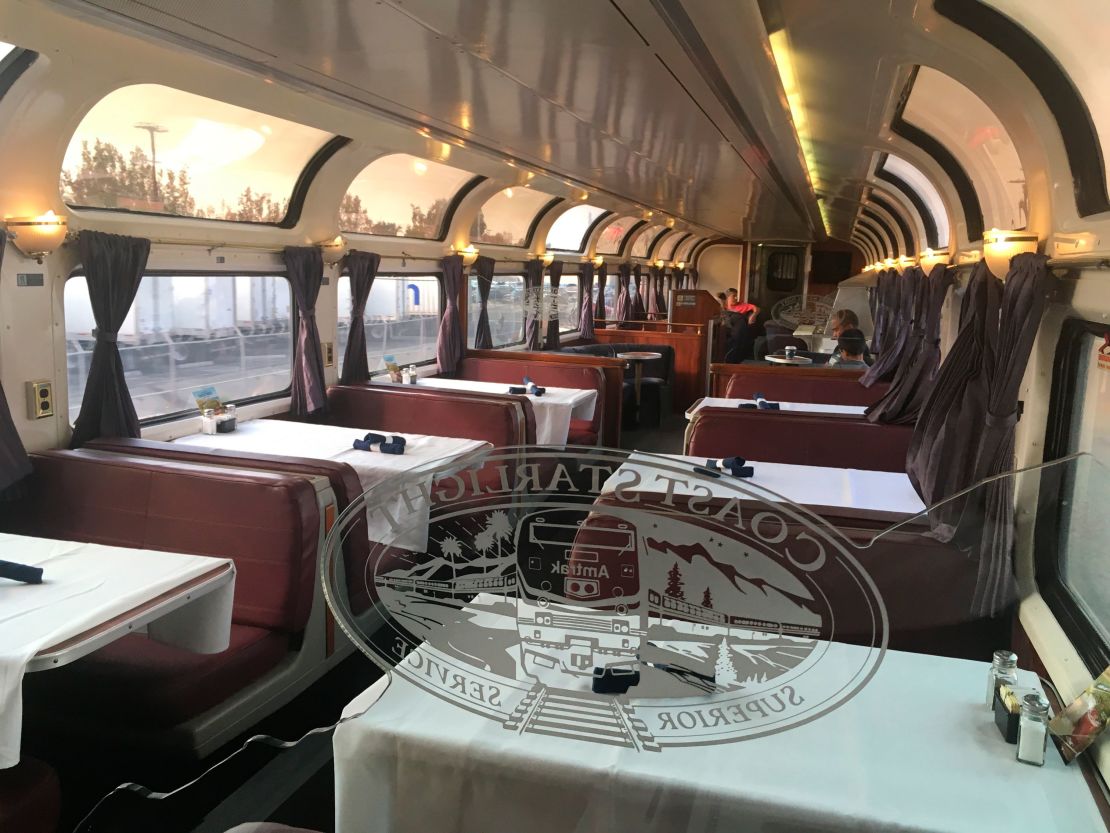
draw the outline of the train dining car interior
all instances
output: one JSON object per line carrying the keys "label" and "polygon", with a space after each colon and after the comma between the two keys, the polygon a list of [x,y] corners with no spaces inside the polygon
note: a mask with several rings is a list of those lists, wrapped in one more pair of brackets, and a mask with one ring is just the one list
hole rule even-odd
{"label": "train dining car interior", "polygon": [[1110,554],[1110,3],[1072,0],[0,0],[0,829],[0,833],[538,833],[797,831],[1097,831],[1110,822]]}

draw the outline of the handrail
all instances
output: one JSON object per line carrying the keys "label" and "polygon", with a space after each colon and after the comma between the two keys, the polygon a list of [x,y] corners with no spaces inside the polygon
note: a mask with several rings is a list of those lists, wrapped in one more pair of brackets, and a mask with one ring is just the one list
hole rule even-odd
{"label": "handrail", "polygon": [[693,329],[695,335],[702,335],[707,325],[698,323],[674,323],[664,320],[655,320],[645,319],[621,321],[595,318],[595,326],[633,329],[638,327],[654,329],[663,332],[673,332],[675,328],[684,329]]}

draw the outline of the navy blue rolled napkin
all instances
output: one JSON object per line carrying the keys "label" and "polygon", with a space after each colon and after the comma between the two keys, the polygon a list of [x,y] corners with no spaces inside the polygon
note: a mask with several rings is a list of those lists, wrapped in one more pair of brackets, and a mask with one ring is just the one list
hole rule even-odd
{"label": "navy blue rolled napkin", "polygon": [[[734,477],[747,478],[754,476],[754,468],[746,464],[747,462],[744,458],[736,456],[721,459],[720,466]],[[720,476],[718,465],[713,459],[707,459],[705,467],[695,467],[695,471],[716,477]]]}
{"label": "navy blue rolled napkin", "polygon": [[759,408],[755,403],[749,403],[743,402],[738,405],[738,409],[750,409],[754,410]]}
{"label": "navy blue rolled napkin", "polygon": [[404,454],[407,441],[403,436],[393,435],[389,441],[384,435],[369,431],[363,439],[357,439],[353,441],[353,448],[364,451],[372,451],[376,444],[380,453],[399,455]]}
{"label": "navy blue rolled napkin", "polygon": [[763,393],[756,392],[753,398],[756,400],[756,408],[766,410],[780,410],[780,405],[777,403],[768,402]]}
{"label": "navy blue rolled napkin", "polygon": [[545,388],[537,386],[535,382],[526,375],[523,377],[523,381],[527,389],[527,393],[536,396],[541,396],[546,392]]}
{"label": "navy blue rolled napkin", "polygon": [[510,386],[508,390],[508,394],[519,395],[524,395],[528,393],[527,387],[523,386]]}
{"label": "navy blue rolled napkin", "polygon": [[0,560],[0,579],[7,579],[29,584],[38,584],[42,583],[43,570],[41,567],[36,567],[8,561]]}

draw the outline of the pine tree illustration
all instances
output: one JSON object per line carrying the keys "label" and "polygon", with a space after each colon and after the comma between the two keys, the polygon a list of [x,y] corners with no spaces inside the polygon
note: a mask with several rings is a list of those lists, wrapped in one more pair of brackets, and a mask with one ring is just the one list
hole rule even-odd
{"label": "pine tree illustration", "polygon": [[685,599],[684,591],[681,572],[677,563],[675,563],[667,575],[667,585],[665,590],[665,594],[676,599]]}
{"label": "pine tree illustration", "polygon": [[709,588],[707,587],[703,593],[702,606],[709,609],[713,609],[713,601],[711,593]]}
{"label": "pine tree illustration", "polygon": [[727,642],[727,637],[722,637],[718,650],[718,654],[715,666],[715,682],[719,687],[730,688],[737,683],[738,675],[731,656],[732,652]]}

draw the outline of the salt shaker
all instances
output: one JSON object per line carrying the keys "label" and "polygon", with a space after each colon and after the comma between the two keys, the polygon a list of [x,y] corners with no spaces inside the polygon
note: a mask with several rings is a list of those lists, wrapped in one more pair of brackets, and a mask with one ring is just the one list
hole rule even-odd
{"label": "salt shaker", "polygon": [[993,661],[988,673],[987,689],[985,703],[988,708],[993,708],[993,704],[995,693],[1000,685],[1005,684],[1015,686],[1017,681],[1017,655],[1010,650],[996,650],[993,655]]}
{"label": "salt shaker", "polygon": [[418,380],[418,373],[415,364],[409,365],[409,375],[408,382],[411,384],[416,384]]}
{"label": "salt shaker", "polygon": [[202,411],[201,424],[201,432],[204,434],[216,434],[216,422],[217,422],[215,410],[211,408],[207,408]]}
{"label": "salt shaker", "polygon": [[1048,731],[1048,704],[1041,694],[1028,694],[1023,698],[1018,730],[1018,736],[1016,756],[1019,761],[1036,766],[1044,766]]}

